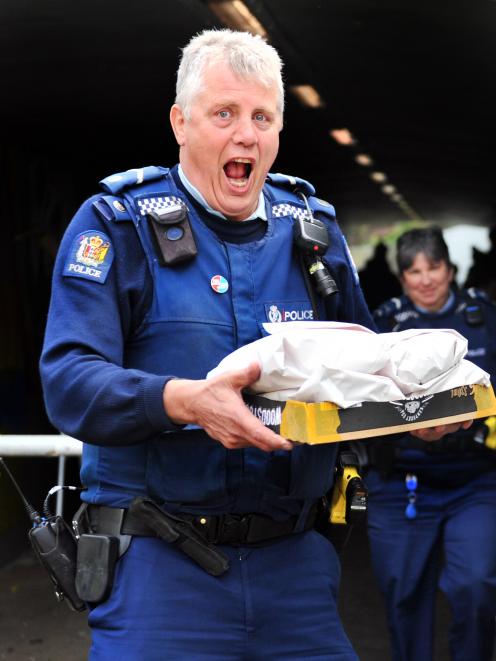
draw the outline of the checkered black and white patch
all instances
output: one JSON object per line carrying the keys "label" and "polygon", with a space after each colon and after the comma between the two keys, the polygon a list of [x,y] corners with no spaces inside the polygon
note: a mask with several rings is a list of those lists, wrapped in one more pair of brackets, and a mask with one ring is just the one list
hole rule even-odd
{"label": "checkered black and white patch", "polygon": [[170,207],[179,205],[184,206],[184,202],[179,197],[173,196],[164,197],[142,198],[137,201],[140,213],[143,216],[152,211],[159,211]]}
{"label": "checkered black and white patch", "polygon": [[280,203],[272,207],[272,213],[274,217],[292,216],[292,217],[300,219],[311,219],[307,209],[303,209],[294,205],[287,203]]}

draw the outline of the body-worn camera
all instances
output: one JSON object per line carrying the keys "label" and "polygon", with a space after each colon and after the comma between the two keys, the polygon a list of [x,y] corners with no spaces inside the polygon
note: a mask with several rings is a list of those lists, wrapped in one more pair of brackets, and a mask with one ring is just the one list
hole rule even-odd
{"label": "body-worn camera", "polygon": [[182,203],[173,206],[154,211],[150,211],[147,215],[151,228],[156,251],[160,264],[170,266],[190,260],[197,255],[197,247],[190,223],[187,209]]}

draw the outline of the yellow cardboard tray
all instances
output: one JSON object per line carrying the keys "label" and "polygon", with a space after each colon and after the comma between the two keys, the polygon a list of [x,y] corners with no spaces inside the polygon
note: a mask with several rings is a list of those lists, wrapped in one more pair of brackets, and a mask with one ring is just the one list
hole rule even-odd
{"label": "yellow cardboard tray", "polygon": [[291,400],[280,402],[259,395],[243,394],[244,400],[251,412],[267,426],[286,438],[296,442],[315,444],[337,442],[412,431],[412,430],[496,415],[496,399],[492,386],[465,385],[431,395],[427,395],[390,402],[363,402],[359,407],[341,408],[331,402],[308,403]]}

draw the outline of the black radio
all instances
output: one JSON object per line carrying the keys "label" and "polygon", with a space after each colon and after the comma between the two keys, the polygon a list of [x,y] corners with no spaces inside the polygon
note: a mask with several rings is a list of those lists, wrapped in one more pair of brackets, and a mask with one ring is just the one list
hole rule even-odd
{"label": "black radio", "polygon": [[72,609],[78,611],[83,611],[87,607],[77,594],[75,584],[77,549],[77,544],[75,536],[70,528],[61,516],[51,514],[48,508],[49,498],[59,489],[80,490],[76,487],[55,487],[50,490],[43,507],[44,515],[42,516],[30,505],[3,459],[0,456],[0,464],[10,479],[22,501],[29,517],[33,525],[28,534],[29,541],[36,556],[47,572],[54,586],[55,594],[59,601],[65,600]]}

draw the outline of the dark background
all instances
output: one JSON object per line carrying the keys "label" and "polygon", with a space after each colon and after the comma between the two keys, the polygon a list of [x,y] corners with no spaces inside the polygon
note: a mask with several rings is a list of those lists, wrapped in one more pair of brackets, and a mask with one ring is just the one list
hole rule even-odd
{"label": "dark background", "polygon": [[[453,216],[471,221],[488,221],[494,212],[494,139],[496,52],[496,2],[489,0],[245,0],[284,59],[286,85],[313,84],[326,104],[322,109],[305,109],[289,92],[282,150],[275,169],[298,173],[314,182],[321,196],[335,201],[344,224],[381,219],[396,220],[402,211],[368,177],[369,172],[352,161],[355,152],[365,152],[374,159],[374,169],[382,170],[419,217],[431,221],[442,221]],[[180,48],[193,34],[207,27],[222,27],[222,23],[210,7],[220,4],[197,0],[98,1],[68,2],[61,0],[1,0],[0,70],[3,90],[0,136],[20,156],[24,178],[20,185],[24,190],[30,173],[25,159],[37,156],[51,162],[60,194],[59,173],[74,183],[76,194],[93,191],[98,178],[113,170],[175,161],[176,149],[168,124],[168,110],[174,97],[174,79]],[[350,150],[339,146],[329,137],[328,130],[347,127],[358,141]]]}
{"label": "dark background", "polygon": [[[489,227],[495,219],[495,147],[493,124],[495,114],[496,2],[489,0],[246,0],[246,4],[262,24],[284,59],[286,85],[311,84],[318,90],[325,106],[307,109],[288,91],[282,146],[274,170],[306,177],[316,185],[318,195],[335,203],[342,227],[349,237],[369,236],[374,227],[388,230],[405,222],[463,223]],[[0,78],[2,91],[0,109],[0,206],[2,234],[0,268],[1,322],[0,341],[0,433],[55,433],[44,414],[37,367],[49,297],[51,269],[61,234],[83,198],[97,190],[98,180],[112,172],[150,164],[173,165],[178,152],[169,127],[168,112],[174,97],[174,79],[181,47],[202,28],[223,27],[213,3],[197,0],[91,0],[68,2],[64,0],[2,0],[0,7]],[[14,468],[33,499],[54,481],[56,461],[13,459]],[[3,477],[0,481],[0,535],[12,527],[16,499]],[[338,145],[328,132],[345,127],[355,136],[351,146]],[[396,195],[387,194],[369,177],[373,171],[383,172]],[[366,153],[374,162],[365,168],[354,161],[356,154]]]}

